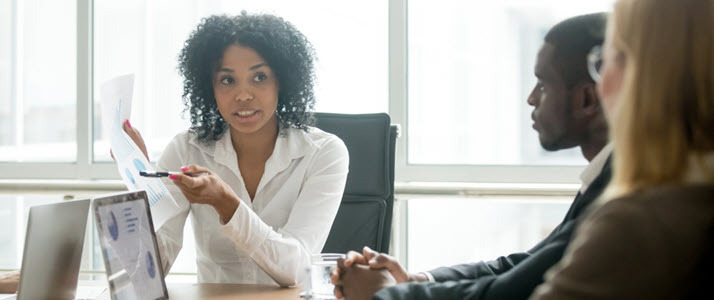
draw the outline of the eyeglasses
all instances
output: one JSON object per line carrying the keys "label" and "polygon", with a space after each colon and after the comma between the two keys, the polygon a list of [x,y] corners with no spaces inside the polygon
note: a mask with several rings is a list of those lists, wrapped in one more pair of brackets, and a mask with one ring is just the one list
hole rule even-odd
{"label": "eyeglasses", "polygon": [[603,63],[602,47],[598,45],[592,48],[587,56],[587,61],[588,71],[591,78],[596,82],[600,82],[602,78],[601,74],[600,74]]}

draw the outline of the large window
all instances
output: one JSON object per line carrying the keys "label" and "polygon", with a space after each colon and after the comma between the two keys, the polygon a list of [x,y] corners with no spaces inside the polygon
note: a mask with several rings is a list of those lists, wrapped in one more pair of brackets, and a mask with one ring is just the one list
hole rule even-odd
{"label": "large window", "polygon": [[4,241],[0,245],[0,268],[20,268],[23,251],[23,246],[30,206],[46,204],[61,201],[62,197],[55,195],[51,196],[33,195],[14,196],[0,194],[0,225],[3,229],[0,233],[0,241]]}
{"label": "large window", "polygon": [[[13,77],[13,47],[6,47],[0,47],[0,147],[6,147],[14,143],[14,130],[12,130],[14,112],[12,111],[13,98],[11,78]],[[13,37],[13,11],[10,1],[0,1],[0,45],[12,45]]]}
{"label": "large window", "polygon": [[581,14],[608,10],[613,0],[580,1],[564,0],[526,1],[515,0],[493,1],[467,1],[448,0],[439,2],[425,1],[408,1],[408,164],[476,165],[584,165],[585,161],[577,148],[550,154],[540,147],[536,133],[531,127],[530,108],[525,100],[535,84],[533,69],[537,53],[549,28],[562,19]]}
{"label": "large window", "polygon": [[[533,71],[536,54],[548,29],[558,21],[575,15],[608,10],[615,0],[442,0],[365,0],[361,1],[293,0],[0,0],[0,167],[1,179],[119,179],[118,173],[109,156],[108,140],[101,130],[100,87],[108,79],[129,73],[136,74],[131,122],[142,132],[154,163],[172,137],[188,128],[188,121],[182,113],[182,79],[177,70],[177,58],[184,41],[202,18],[214,14],[238,15],[241,11],[274,13],[293,23],[312,43],[317,53],[317,111],[346,113],[390,112],[393,122],[401,125],[401,137],[397,140],[397,181],[536,183],[575,183],[585,162],[577,149],[553,153],[542,150],[530,125],[530,109],[525,100],[535,82]],[[530,247],[560,221],[571,197],[416,197],[399,195],[405,206],[402,247],[408,247],[408,268],[417,271],[458,262],[485,259]],[[61,196],[1,195],[0,200],[0,225],[10,229],[0,233],[0,250],[0,268],[19,268],[28,205],[61,200]],[[190,225],[187,221],[183,249],[171,272],[195,273],[195,248]],[[92,235],[82,268],[102,270],[100,253]],[[447,242],[451,249],[435,248]]]}
{"label": "large window", "polygon": [[544,239],[562,220],[570,205],[571,197],[499,196],[471,197],[457,196],[426,196],[408,200],[407,222],[407,256],[402,258],[408,270],[414,272],[430,270],[442,266],[447,266],[471,262],[486,261],[512,253],[526,251]]}
{"label": "large window", "polygon": [[94,92],[95,98],[94,131],[94,158],[100,161],[109,161],[108,141],[101,132],[99,103],[100,85],[109,78],[128,73],[136,73],[136,79],[131,123],[141,130],[153,161],[158,157],[165,146],[175,134],[188,128],[188,118],[182,118],[182,79],[177,70],[177,58],[183,44],[202,17],[214,14],[239,14],[243,9],[250,13],[263,12],[279,15],[294,24],[314,46],[318,57],[316,72],[318,80],[316,91],[316,110],[347,113],[387,112],[388,70],[387,2],[379,0],[360,1],[347,6],[341,2],[326,0],[300,1],[284,0],[262,1],[201,1],[197,0],[177,1],[110,0],[95,2],[94,12]]}
{"label": "large window", "polygon": [[585,162],[577,149],[553,153],[542,150],[530,125],[530,109],[525,100],[535,81],[533,74],[534,58],[549,27],[562,19],[579,14],[608,10],[614,0],[574,1],[565,0],[445,1],[374,0],[353,2],[322,0],[299,1],[283,0],[256,1],[186,0],[178,1],[6,0],[0,2],[0,68],[0,164],[12,171],[0,175],[4,178],[118,179],[118,175],[109,158],[108,140],[102,130],[98,96],[101,84],[111,78],[128,73],[136,74],[131,124],[140,129],[147,143],[152,161],[156,161],[170,138],[189,127],[181,97],[183,81],[177,70],[177,57],[184,42],[202,18],[214,14],[238,15],[241,11],[274,13],[291,22],[307,36],[317,52],[317,110],[346,113],[389,112],[402,129],[397,148],[397,181],[416,181],[573,183]]}
{"label": "large window", "polygon": [[9,162],[73,162],[76,157],[76,47],[76,2],[71,0],[56,1],[52,0],[8,0],[0,2],[0,67],[0,161]]}

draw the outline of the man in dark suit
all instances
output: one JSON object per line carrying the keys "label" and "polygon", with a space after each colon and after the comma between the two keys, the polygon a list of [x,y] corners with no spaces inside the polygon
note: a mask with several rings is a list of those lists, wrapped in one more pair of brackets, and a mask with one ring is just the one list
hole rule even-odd
{"label": "man in dark suit", "polygon": [[527,99],[528,104],[534,107],[531,117],[543,148],[550,152],[579,146],[583,155],[590,163],[581,175],[582,186],[561,224],[555,228],[549,236],[527,252],[510,254],[491,261],[438,268],[429,272],[409,273],[391,256],[374,252],[366,247],[363,253],[350,252],[347,259],[339,263],[339,267],[332,275],[336,297],[350,299],[484,299],[526,299],[538,284],[542,283],[544,272],[560,260],[580,217],[590,203],[600,195],[609,182],[611,173],[609,161],[612,149],[608,142],[608,127],[596,92],[595,83],[589,75],[586,57],[591,49],[603,43],[606,18],[606,14],[592,14],[571,18],[556,25],[547,34],[536,61],[535,72],[538,82]]}

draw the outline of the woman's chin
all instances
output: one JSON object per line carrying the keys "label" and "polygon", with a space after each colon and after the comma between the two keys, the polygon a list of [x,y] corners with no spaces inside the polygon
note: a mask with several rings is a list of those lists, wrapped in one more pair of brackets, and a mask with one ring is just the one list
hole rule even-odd
{"label": "woman's chin", "polygon": [[238,134],[245,135],[254,134],[260,131],[260,127],[256,124],[249,125],[247,124],[231,124],[231,128],[233,132]]}
{"label": "woman's chin", "polygon": [[244,135],[248,135],[257,134],[263,131],[265,131],[267,135],[270,128],[274,127],[269,123],[275,122],[275,128],[277,128],[277,119],[269,118],[271,119],[266,120],[264,115],[262,111],[259,111],[254,114],[250,116],[244,117],[236,115],[233,115],[229,123],[231,129],[234,133]]}
{"label": "woman's chin", "polygon": [[[246,135],[265,134],[272,134],[272,130],[270,133],[268,130],[269,125],[268,122],[241,123],[232,122],[231,124],[230,122],[231,130],[234,134]],[[277,123],[276,126],[277,129]]]}

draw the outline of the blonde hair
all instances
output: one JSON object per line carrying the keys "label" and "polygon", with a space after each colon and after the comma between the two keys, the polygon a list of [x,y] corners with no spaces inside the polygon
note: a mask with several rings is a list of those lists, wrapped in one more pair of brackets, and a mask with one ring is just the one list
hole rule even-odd
{"label": "blonde hair", "polygon": [[[700,156],[714,150],[714,0],[620,0],[615,5],[614,13],[610,21],[612,44],[624,57],[624,75],[620,95],[611,118],[611,136],[615,145],[613,179],[608,189],[607,198],[624,195],[647,187],[681,183],[686,173],[690,155]],[[709,181],[713,182],[714,174],[708,172]]]}

